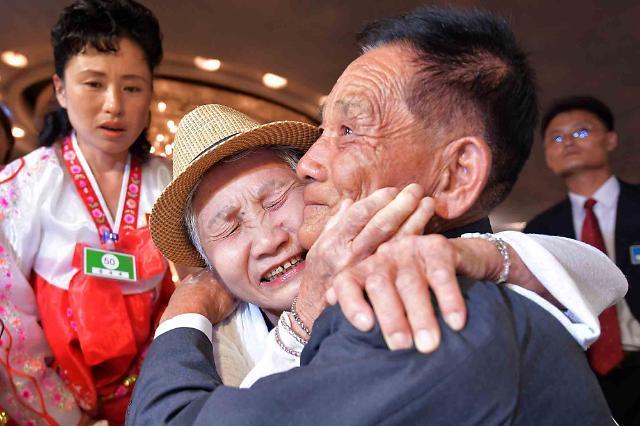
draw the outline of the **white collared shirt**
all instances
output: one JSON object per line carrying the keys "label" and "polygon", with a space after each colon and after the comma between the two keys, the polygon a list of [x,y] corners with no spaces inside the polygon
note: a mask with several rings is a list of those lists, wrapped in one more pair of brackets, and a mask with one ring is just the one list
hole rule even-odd
{"label": "white collared shirt", "polygon": [[615,261],[615,224],[617,209],[617,204],[620,192],[620,185],[617,179],[612,175],[591,197],[587,197],[569,192],[569,198],[571,202],[573,222],[576,239],[581,240],[581,236],[582,228],[586,213],[583,205],[588,198],[592,198],[597,202],[594,206],[593,209],[598,221],[605,244],[608,256]]}
{"label": "white collared shirt", "polygon": [[[589,198],[596,200],[593,210],[597,218],[607,251],[607,255],[615,262],[615,232],[617,208],[620,191],[620,182],[612,175],[590,198],[570,192],[569,197],[572,209],[572,215],[575,234],[577,239],[581,238],[582,228],[586,214],[584,207],[585,201]],[[627,351],[640,351],[640,324],[633,316],[625,299],[622,299],[617,305],[623,349]]]}

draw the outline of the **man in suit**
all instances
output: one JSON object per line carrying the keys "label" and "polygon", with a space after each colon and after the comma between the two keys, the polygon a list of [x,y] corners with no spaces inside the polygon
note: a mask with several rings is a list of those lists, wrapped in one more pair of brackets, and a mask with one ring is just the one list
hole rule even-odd
{"label": "man in suit", "polygon": [[626,275],[629,283],[629,290],[625,298],[600,316],[602,335],[589,351],[590,362],[598,377],[615,417],[621,420],[622,424],[640,424],[640,322],[640,212],[640,186],[623,182],[612,174],[608,155],[618,146],[618,136],[615,131],[613,114],[607,105],[592,96],[575,96],[557,100],[542,119],[542,127],[546,160],[553,173],[562,178],[569,193],[567,198],[532,219],[524,232],[563,236],[588,242],[606,253]]}
{"label": "man in suit", "polygon": [[[478,281],[461,284],[468,308],[468,325],[457,334],[438,316],[443,335],[438,350],[424,355],[413,349],[389,351],[377,324],[369,333],[356,330],[337,307],[322,307],[324,286],[319,297],[307,297],[319,289],[306,287],[306,278],[300,290],[299,321],[291,325],[301,338],[313,333],[301,356],[301,367],[261,379],[252,388],[239,390],[221,386],[213,364],[211,345],[204,333],[193,328],[175,328],[157,337],[149,350],[129,410],[128,424],[421,424],[605,424],[610,421],[605,401],[579,347],[551,313],[555,308],[542,300],[537,304],[504,286]],[[364,53],[347,68],[334,87],[325,104],[321,136],[297,165],[298,176],[310,182],[306,187],[304,221],[299,234],[302,246],[311,246],[343,198],[359,199],[382,187],[418,182],[434,197],[437,219],[428,230],[457,236],[464,232],[490,232],[487,213],[507,195],[526,159],[532,143],[537,111],[532,73],[506,22],[486,13],[423,8],[403,16],[375,23],[366,29],[361,39]],[[211,307],[177,288],[171,315],[198,312],[213,322],[219,319]],[[392,243],[379,251],[381,256],[397,254]],[[414,237],[410,246],[419,249],[427,237]],[[361,270],[354,268],[350,280],[357,280]]]}

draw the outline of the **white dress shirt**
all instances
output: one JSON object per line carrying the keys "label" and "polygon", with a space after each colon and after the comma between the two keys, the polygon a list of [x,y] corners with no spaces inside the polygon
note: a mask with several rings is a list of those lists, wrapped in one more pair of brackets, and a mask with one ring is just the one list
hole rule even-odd
{"label": "white dress shirt", "polygon": [[[597,218],[607,251],[608,256],[615,262],[615,232],[617,208],[620,191],[620,185],[615,176],[611,176],[590,198],[596,200],[593,210]],[[640,351],[640,324],[634,317],[625,299],[622,299],[617,305],[622,344],[625,351]],[[569,198],[571,203],[573,222],[576,238],[580,239],[585,216],[584,204],[588,197],[569,192]]]}
{"label": "white dress shirt", "polygon": [[[533,301],[549,312],[560,322],[581,346],[585,349],[599,337],[600,331],[598,316],[604,309],[624,297],[628,287],[626,279],[622,273],[609,258],[600,251],[584,243],[566,238],[523,233],[510,231],[495,234],[506,241],[520,257],[523,262],[553,296],[566,307],[567,311],[563,312],[536,294],[523,288],[509,285],[510,288]],[[299,366],[300,359],[285,352],[276,341],[274,328],[263,341],[252,345],[254,352],[261,352],[262,356],[242,382],[241,387],[249,387],[260,378]],[[157,329],[155,337],[173,329],[181,327],[200,329],[211,341],[212,326],[203,316],[196,314],[182,314],[163,322]],[[279,334],[282,342],[290,349],[300,352],[304,348],[283,329]],[[255,336],[255,331],[247,331],[249,327],[244,326],[237,329],[241,335],[250,332]],[[281,318],[290,326],[286,311]],[[255,317],[255,321],[265,321],[261,318]],[[256,341],[255,337],[246,342]],[[594,265],[591,268],[584,265]]]}

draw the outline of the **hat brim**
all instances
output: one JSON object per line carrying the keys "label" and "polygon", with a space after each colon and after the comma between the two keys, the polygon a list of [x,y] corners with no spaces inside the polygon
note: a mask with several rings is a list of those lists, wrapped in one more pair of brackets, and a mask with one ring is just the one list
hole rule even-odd
{"label": "hat brim", "polygon": [[150,217],[150,231],[154,243],[167,258],[176,264],[195,267],[206,267],[205,262],[192,244],[185,226],[184,217],[187,198],[198,181],[211,167],[224,158],[242,151],[258,147],[273,146],[284,146],[305,151],[316,141],[320,134],[319,129],[311,124],[291,121],[279,121],[265,124],[245,132],[233,136],[219,143],[214,143],[186,168],[179,176],[175,176],[171,183],[164,190],[154,204]]}

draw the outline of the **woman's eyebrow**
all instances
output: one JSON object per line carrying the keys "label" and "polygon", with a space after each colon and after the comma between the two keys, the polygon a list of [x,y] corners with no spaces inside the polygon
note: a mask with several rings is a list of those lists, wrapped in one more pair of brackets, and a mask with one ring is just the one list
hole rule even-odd
{"label": "woman's eyebrow", "polygon": [[255,193],[256,198],[260,198],[264,197],[269,190],[280,189],[287,186],[289,182],[285,180],[277,179],[273,179],[262,184]]}
{"label": "woman's eyebrow", "polygon": [[230,216],[231,216],[239,210],[237,206],[233,205],[226,206],[210,218],[207,224],[207,230],[214,228],[217,224],[217,222],[221,221],[228,220]]}

